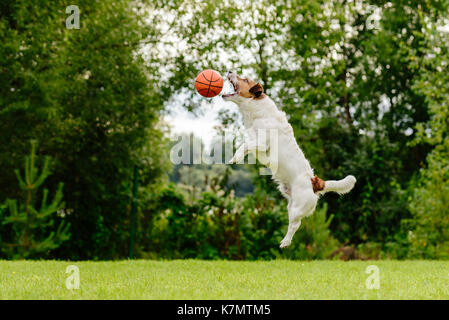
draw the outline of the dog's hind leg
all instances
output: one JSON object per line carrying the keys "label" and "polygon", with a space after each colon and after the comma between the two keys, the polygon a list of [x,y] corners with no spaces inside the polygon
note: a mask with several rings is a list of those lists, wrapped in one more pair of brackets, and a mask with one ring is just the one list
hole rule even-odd
{"label": "dog's hind leg", "polygon": [[290,245],[292,240],[292,238],[296,231],[297,231],[301,224],[301,217],[299,216],[294,216],[293,219],[289,218],[289,222],[288,231],[286,235],[282,241],[281,240],[280,248],[284,248]]}
{"label": "dog's hind leg", "polygon": [[291,201],[290,201],[288,206],[289,224],[287,233],[283,240],[281,241],[280,248],[284,248],[290,245],[292,240],[293,236],[300,226],[301,224],[301,219],[310,215],[314,212],[317,203],[318,197],[311,189],[304,189],[300,190],[293,190]]}

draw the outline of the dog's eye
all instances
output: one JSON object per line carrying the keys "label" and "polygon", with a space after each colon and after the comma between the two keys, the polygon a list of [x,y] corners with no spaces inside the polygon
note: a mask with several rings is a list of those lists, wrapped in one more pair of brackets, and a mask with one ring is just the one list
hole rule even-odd
{"label": "dog's eye", "polygon": [[247,83],[248,83],[248,80],[246,79],[242,79]]}

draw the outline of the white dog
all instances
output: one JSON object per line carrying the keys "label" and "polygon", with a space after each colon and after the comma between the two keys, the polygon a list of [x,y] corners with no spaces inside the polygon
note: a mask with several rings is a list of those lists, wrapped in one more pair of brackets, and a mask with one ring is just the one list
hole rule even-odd
{"label": "white dog", "polygon": [[[239,147],[230,163],[243,163],[245,156],[249,153],[254,154],[261,163],[268,166],[272,170],[273,178],[278,184],[280,191],[288,201],[289,226],[287,234],[281,242],[280,247],[284,248],[290,245],[294,234],[300,226],[302,218],[309,216],[314,212],[320,194],[332,191],[342,194],[349,192],[354,186],[356,181],[355,177],[350,175],[339,181],[324,181],[314,175],[313,170],[296,141],[292,127],[288,122],[285,113],[280,111],[272,100],[264,93],[261,85],[248,78],[242,78],[229,70],[227,77],[234,87],[235,92],[222,95],[223,99],[237,104],[242,115],[248,139]],[[270,141],[268,131],[275,129],[278,141]],[[265,139],[258,139],[261,131],[265,131]],[[277,142],[277,148],[272,147]],[[274,158],[277,161],[269,161]],[[272,154],[277,151],[277,155]]]}

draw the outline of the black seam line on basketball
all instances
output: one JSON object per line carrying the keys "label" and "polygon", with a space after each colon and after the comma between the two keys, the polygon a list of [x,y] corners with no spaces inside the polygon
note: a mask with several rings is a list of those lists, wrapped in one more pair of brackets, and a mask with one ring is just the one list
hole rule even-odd
{"label": "black seam line on basketball", "polygon": [[[203,92],[207,92],[207,89],[205,88],[200,89],[198,91],[199,93]],[[218,91],[218,93],[214,90],[211,88],[210,87],[210,91],[214,93],[216,95],[220,93]]]}
{"label": "black seam line on basketball", "polygon": [[205,83],[198,81],[195,82],[205,85],[209,85],[216,88],[222,88],[222,86],[218,86]]}
{"label": "black seam line on basketball", "polygon": [[210,71],[211,75],[211,77],[210,82],[214,82],[213,79],[214,73],[211,69],[211,73]]}
{"label": "black seam line on basketball", "polygon": [[[209,82],[215,82],[220,80],[220,78],[218,78],[215,80],[209,80],[205,77],[204,73],[205,72],[201,73],[205,80]],[[210,78],[213,79],[213,77]]]}
{"label": "black seam line on basketball", "polygon": [[210,84],[209,85],[208,90],[206,96],[209,96]]}
{"label": "black seam line on basketball", "polygon": [[[209,83],[205,83],[198,80],[196,80],[196,82],[201,84],[208,85],[209,85]],[[217,87],[221,87],[223,86],[212,85],[211,83],[211,86]]]}

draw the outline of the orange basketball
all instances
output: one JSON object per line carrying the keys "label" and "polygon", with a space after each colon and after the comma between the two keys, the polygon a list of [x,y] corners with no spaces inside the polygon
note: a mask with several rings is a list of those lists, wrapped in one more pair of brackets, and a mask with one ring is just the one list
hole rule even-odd
{"label": "orange basketball", "polygon": [[223,85],[223,79],[218,72],[210,69],[208,69],[199,73],[196,78],[195,83],[195,87],[198,93],[203,96],[208,98],[213,97],[217,95],[222,91]]}

